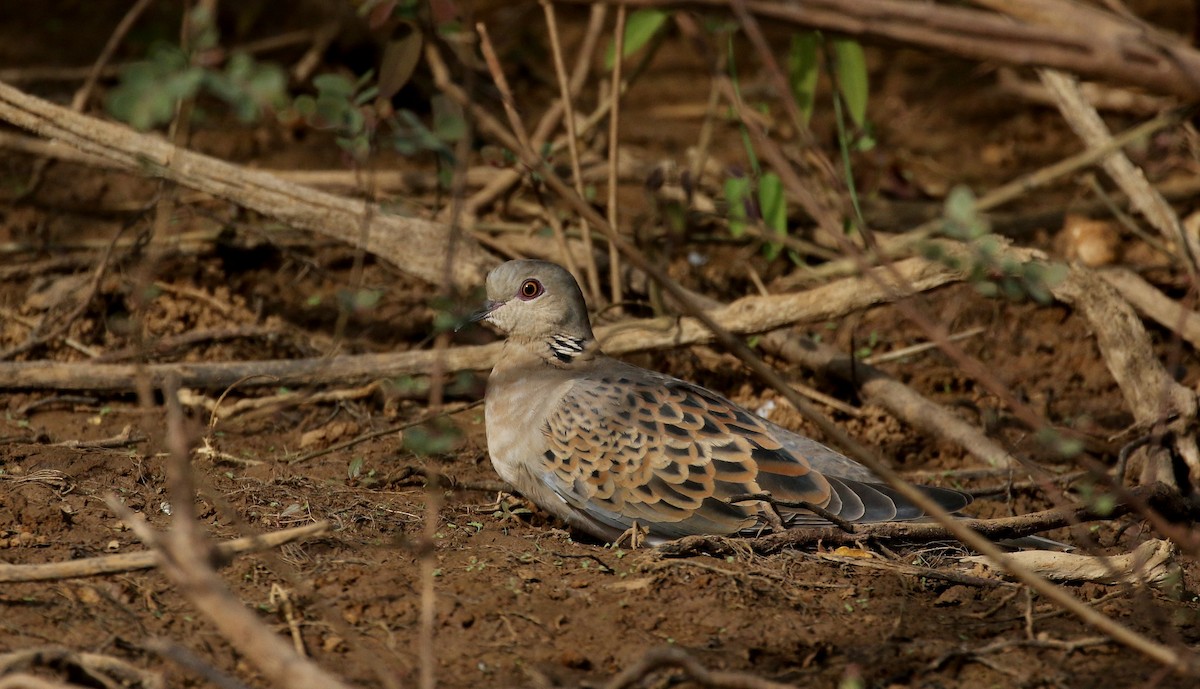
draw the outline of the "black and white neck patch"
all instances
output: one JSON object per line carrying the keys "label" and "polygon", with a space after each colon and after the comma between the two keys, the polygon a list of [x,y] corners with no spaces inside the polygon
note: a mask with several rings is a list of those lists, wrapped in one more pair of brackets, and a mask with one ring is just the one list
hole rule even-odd
{"label": "black and white neck patch", "polygon": [[571,363],[576,357],[584,352],[585,346],[585,340],[563,335],[553,335],[548,342],[548,345],[551,353],[555,358],[564,363]]}

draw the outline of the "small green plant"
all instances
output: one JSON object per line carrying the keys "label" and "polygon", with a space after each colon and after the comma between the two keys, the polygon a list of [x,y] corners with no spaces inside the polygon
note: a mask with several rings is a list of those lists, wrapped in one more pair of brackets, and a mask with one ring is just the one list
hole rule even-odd
{"label": "small green plant", "polygon": [[874,145],[867,117],[869,82],[865,54],[861,45],[856,41],[844,38],[826,39],[822,33],[814,31],[793,34],[787,57],[787,67],[792,96],[800,110],[805,124],[810,120],[817,101],[818,78],[823,64],[835,86],[832,98],[835,109],[844,108],[856,130],[854,140],[840,136],[859,151],[870,150]]}
{"label": "small green plant", "polygon": [[[863,224],[850,168],[850,150],[868,150],[874,145],[866,115],[869,90],[865,57],[861,45],[849,39],[826,40],[818,31],[793,35],[787,60],[788,78],[791,94],[801,113],[802,125],[806,126],[815,107],[819,72],[824,52],[824,64],[836,86],[833,98],[846,180],[859,226]],[[788,204],[781,178],[775,173],[762,171],[748,132],[743,125],[742,138],[751,170],[749,175],[734,171],[724,183],[725,198],[728,204],[727,217],[731,234],[739,238],[750,223],[759,224],[772,235],[787,236]],[[763,254],[772,261],[784,252],[782,242],[766,242]],[[731,42],[728,52],[728,64],[734,87],[739,87]],[[853,139],[845,124],[846,114],[854,126]],[[789,251],[789,257],[798,264],[801,257]]]}
{"label": "small green plant", "polygon": [[234,52],[221,65],[218,33],[210,13],[198,8],[189,15],[189,50],[162,40],[151,45],[146,59],[132,63],[121,72],[118,85],[110,92],[106,105],[112,115],[140,130],[147,130],[172,121],[180,101],[205,94],[215,97],[230,106],[238,118],[245,122],[255,121],[265,112],[278,109],[286,104],[287,75],[280,65],[257,62],[250,54]]}
{"label": "small green plant", "polygon": [[[750,224],[758,225],[778,236],[787,235],[788,206],[781,179],[775,172],[763,172],[747,128],[743,124],[740,128],[744,147],[750,167],[749,175],[734,169],[724,183],[725,198],[728,205],[727,216],[730,232],[735,237],[741,237]],[[735,90],[740,90],[736,65],[733,56],[733,37],[731,33],[728,46],[728,67]],[[764,253],[768,259],[773,260],[782,252],[782,244],[768,241],[764,246]]]}
{"label": "small green plant", "polygon": [[922,245],[922,253],[928,259],[938,261],[955,270],[967,271],[967,281],[985,296],[1004,296],[1014,301],[1029,298],[1043,304],[1048,303],[1053,299],[1049,288],[1065,279],[1068,267],[1060,263],[1033,261],[1022,262],[1005,254],[1004,240],[991,232],[989,222],[977,209],[974,195],[964,186],[955,186],[947,196],[943,218],[942,235],[960,242],[969,249],[967,257],[953,255],[935,241]]}
{"label": "small green plant", "polygon": [[413,427],[404,432],[403,443],[404,449],[419,455],[446,455],[455,448],[462,436],[461,431],[447,417],[436,417],[428,422]]}
{"label": "small green plant", "polygon": [[1042,446],[1048,448],[1063,459],[1071,459],[1083,452],[1084,446],[1081,440],[1068,437],[1056,430],[1048,427],[1039,430],[1035,436]]}
{"label": "small green plant", "polygon": [[[644,47],[657,37],[669,17],[669,13],[665,11],[651,8],[647,8],[634,11],[627,16],[623,39],[622,59],[627,58]],[[606,70],[612,70],[616,64],[615,53],[615,42],[610,41],[605,56],[605,66]]]}
{"label": "small green plant", "polygon": [[869,358],[873,353],[875,348],[879,345],[880,337],[878,331],[873,330],[869,333],[867,343],[856,350],[855,355],[859,360]]}
{"label": "small green plant", "polygon": [[333,130],[336,134],[339,146],[357,161],[365,160],[378,145],[389,146],[403,155],[412,155],[425,151],[436,153],[440,164],[439,181],[447,186],[454,159],[450,145],[466,136],[466,124],[460,109],[450,100],[440,95],[432,97],[433,128],[428,127],[415,113],[405,109],[395,110],[377,85],[374,72],[370,71],[355,79],[336,73],[324,74],[314,78],[313,83],[316,93],[297,96],[292,106],[293,113],[313,128]]}
{"label": "small green plant", "polygon": [[1111,514],[1117,505],[1117,499],[1113,494],[1099,491],[1097,486],[1093,484],[1084,484],[1079,487],[1080,496],[1091,511],[1103,518]]}

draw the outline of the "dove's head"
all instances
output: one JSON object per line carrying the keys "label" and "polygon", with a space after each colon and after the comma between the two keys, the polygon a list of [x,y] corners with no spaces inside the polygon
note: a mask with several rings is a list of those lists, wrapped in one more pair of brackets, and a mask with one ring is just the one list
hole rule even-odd
{"label": "dove's head", "polygon": [[473,316],[473,320],[485,320],[513,337],[533,339],[542,339],[557,335],[586,340],[593,338],[584,297],[575,279],[567,270],[556,264],[537,260],[513,260],[500,265],[489,273],[486,282],[488,300],[483,309]]}

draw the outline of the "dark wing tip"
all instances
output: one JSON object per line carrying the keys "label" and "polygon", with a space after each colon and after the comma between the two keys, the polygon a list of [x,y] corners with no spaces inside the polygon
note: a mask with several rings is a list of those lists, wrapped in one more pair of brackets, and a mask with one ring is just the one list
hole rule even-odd
{"label": "dark wing tip", "polygon": [[971,495],[958,490],[946,488],[927,486],[918,486],[918,489],[932,499],[940,506],[947,511],[953,513],[960,511],[972,503],[974,499]]}
{"label": "dark wing tip", "polygon": [[[837,496],[842,499],[841,509],[831,510],[851,522],[872,523],[915,520],[927,516],[925,512],[891,486],[880,483],[855,481],[831,477],[827,477]],[[949,513],[958,512],[972,502],[972,496],[954,489],[925,486],[915,486]]]}

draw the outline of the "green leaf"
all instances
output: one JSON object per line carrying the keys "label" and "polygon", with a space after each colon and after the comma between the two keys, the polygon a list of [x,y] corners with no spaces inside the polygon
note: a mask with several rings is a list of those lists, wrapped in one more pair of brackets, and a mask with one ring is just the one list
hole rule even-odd
{"label": "green leaf", "polygon": [[955,185],[947,195],[944,207],[944,233],[949,237],[966,240],[979,237],[987,232],[987,223],[977,210],[975,196],[966,185]]}
{"label": "green leaf", "polygon": [[436,137],[441,141],[449,143],[461,141],[467,134],[467,128],[465,116],[461,106],[443,94],[436,94],[430,100],[433,116],[433,131]]}
{"label": "green leaf", "polygon": [[401,38],[392,40],[385,45],[379,71],[379,93],[385,99],[389,99],[399,91],[410,79],[420,59],[422,53],[423,35],[415,25],[408,25],[408,33]]}
{"label": "green leaf", "polygon": [[223,72],[209,71],[205,73],[204,85],[207,90],[231,106],[240,120],[244,122],[251,122],[257,119],[265,107],[280,108],[286,103],[287,75],[279,65],[271,63],[258,63],[247,53],[233,53],[229,59]]}
{"label": "green leaf", "polygon": [[728,177],[724,184],[724,193],[728,206],[727,216],[730,232],[733,237],[741,237],[744,233],[748,218],[746,203],[750,196],[750,182],[748,178],[742,177]]}
{"label": "green leaf", "polygon": [[402,441],[405,449],[418,455],[443,455],[448,453],[456,446],[462,434],[454,425],[444,418],[432,419],[429,423],[416,426],[405,432]]}
{"label": "green leaf", "polygon": [[1043,269],[1041,276],[1042,283],[1048,286],[1053,286],[1059,284],[1067,278],[1069,270],[1066,264],[1054,262],[1041,265]]}
{"label": "green leaf", "polygon": [[[759,181],[758,192],[759,206],[763,219],[763,225],[779,236],[785,236],[787,232],[787,213],[786,198],[780,178],[774,173],[764,173]],[[773,260],[778,257],[782,250],[782,244],[768,242],[764,247],[764,254],[768,260]]]}
{"label": "green leaf", "polygon": [[868,74],[864,51],[858,42],[848,39],[834,39],[832,43],[836,60],[836,70],[838,86],[852,120],[859,129],[865,127],[868,96]]}
{"label": "green leaf", "polygon": [[809,122],[814,108],[816,87],[818,79],[818,45],[821,37],[815,32],[793,33],[790,45],[787,62],[789,82],[793,96],[801,112],[805,123]]}
{"label": "green leaf", "polygon": [[971,281],[977,292],[986,297],[996,297],[999,291],[997,286],[994,282],[978,281]]}
{"label": "green leaf", "polygon": [[348,100],[352,97],[356,89],[355,84],[341,74],[333,73],[324,73],[313,78],[313,85],[321,96],[335,96],[339,95]]}
{"label": "green leaf", "polygon": [[777,174],[769,172],[764,174],[759,181],[758,195],[760,208],[762,213],[765,226],[781,236],[787,234],[787,203],[781,180]]}
{"label": "green leaf", "polygon": [[146,130],[170,121],[174,117],[176,106],[179,100],[192,97],[198,92],[205,77],[203,68],[190,66],[188,58],[177,46],[159,42],[151,48],[147,59],[132,64],[122,71],[119,85],[111,91],[107,101],[108,110],[117,118],[140,130]]}
{"label": "green leaf", "polygon": [[[668,16],[667,12],[654,9],[643,9],[635,11],[628,16],[625,29],[622,55],[623,59],[636,52],[647,44],[662,27]],[[611,70],[615,64],[615,44],[611,39],[605,57],[605,68]]]}

